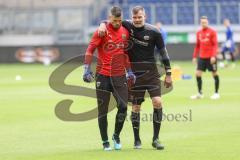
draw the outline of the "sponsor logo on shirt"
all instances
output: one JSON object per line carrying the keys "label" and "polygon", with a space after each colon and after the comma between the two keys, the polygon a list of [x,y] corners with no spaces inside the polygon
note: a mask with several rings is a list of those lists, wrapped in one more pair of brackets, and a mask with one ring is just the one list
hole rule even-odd
{"label": "sponsor logo on shirt", "polygon": [[207,36],[205,36],[201,34],[199,36],[199,40],[202,42],[207,42],[211,39],[209,39],[209,34],[209,33],[205,35]]}
{"label": "sponsor logo on shirt", "polygon": [[149,44],[149,43],[141,41],[131,36],[130,38],[134,43],[144,46],[148,46]]}
{"label": "sponsor logo on shirt", "polygon": [[144,40],[149,40],[150,37],[146,35],[144,36]]}
{"label": "sponsor logo on shirt", "polygon": [[209,38],[203,38],[199,40],[202,42],[208,42],[209,40]]}
{"label": "sponsor logo on shirt", "polygon": [[110,34],[108,34],[108,36],[111,40],[112,39],[112,35]]}
{"label": "sponsor logo on shirt", "polygon": [[133,37],[134,33],[132,28],[131,31],[130,35],[132,35]]}
{"label": "sponsor logo on shirt", "polygon": [[126,34],[122,34],[122,39],[126,40],[127,38]]}
{"label": "sponsor logo on shirt", "polygon": [[96,82],[97,89],[99,86],[100,88],[101,82],[97,81],[99,82]]}

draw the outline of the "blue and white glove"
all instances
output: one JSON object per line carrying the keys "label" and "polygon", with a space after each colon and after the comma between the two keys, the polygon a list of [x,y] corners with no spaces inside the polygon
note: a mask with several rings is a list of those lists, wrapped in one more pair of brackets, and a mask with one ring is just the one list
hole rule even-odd
{"label": "blue and white glove", "polygon": [[85,64],[84,67],[83,81],[89,83],[94,81],[94,76],[93,72],[92,72],[89,64]]}
{"label": "blue and white glove", "polygon": [[136,80],[136,76],[135,75],[130,68],[129,70],[128,68],[127,73],[127,80],[128,82],[131,81],[131,83],[135,84]]}
{"label": "blue and white glove", "polygon": [[227,48],[231,48],[232,44],[232,41],[231,40],[227,40],[225,43],[225,47]]}

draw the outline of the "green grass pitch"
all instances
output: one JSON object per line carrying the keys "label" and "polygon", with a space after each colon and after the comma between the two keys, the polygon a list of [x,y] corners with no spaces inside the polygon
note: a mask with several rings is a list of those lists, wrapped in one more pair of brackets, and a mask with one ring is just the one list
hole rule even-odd
{"label": "green grass pitch", "polygon": [[[126,121],[121,136],[121,140],[123,147],[121,151],[104,152],[101,145],[100,136],[96,119],[84,122],[66,122],[59,119],[55,116],[54,111],[55,105],[60,101],[64,99],[73,99],[74,102],[71,108],[72,112],[77,113],[88,110],[97,105],[95,99],[80,96],[64,95],[54,91],[49,87],[48,82],[49,77],[52,72],[58,65],[45,66],[38,64],[0,64],[0,73],[1,77],[0,82],[0,107],[1,111],[0,120],[0,160],[113,160],[130,160],[135,159],[152,160],[156,159],[181,160],[235,160],[240,159],[240,86],[240,63],[233,69],[229,68],[219,69],[220,79],[220,91],[221,99],[212,101],[209,97],[213,94],[214,88],[213,80],[210,73],[205,73],[203,77],[203,90],[205,98],[201,100],[190,100],[190,95],[196,93],[196,87],[195,78],[188,80],[181,80],[174,82],[174,90],[170,93],[163,96],[164,114],[187,114],[191,111],[192,120],[185,121],[167,120],[163,121],[160,136],[160,140],[165,146],[165,150],[161,151],[154,150],[151,145],[152,133],[152,121],[142,121],[140,133],[143,145],[141,150],[133,150],[133,135],[130,120]],[[81,78],[82,72],[81,67],[72,72],[69,76],[65,83],[77,85],[83,85]],[[194,75],[194,66],[189,62],[174,62],[174,64],[180,66],[184,73]],[[116,109],[108,115],[109,128],[108,131],[110,140],[113,132]],[[152,113],[151,101],[147,98],[142,107],[142,113],[148,114]],[[22,79],[18,81],[15,79],[16,75],[20,75]],[[87,84],[88,87],[93,87],[93,84]],[[129,105],[128,112],[130,114],[131,108]]]}

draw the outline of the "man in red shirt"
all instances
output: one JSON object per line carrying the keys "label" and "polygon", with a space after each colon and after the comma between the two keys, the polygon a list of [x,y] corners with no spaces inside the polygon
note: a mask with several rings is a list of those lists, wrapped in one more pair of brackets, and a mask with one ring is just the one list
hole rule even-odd
{"label": "man in red shirt", "polygon": [[[202,72],[205,72],[207,68],[209,72],[210,70],[211,72],[215,82],[215,92],[211,97],[211,99],[216,99],[220,98],[220,96],[218,92],[219,86],[219,77],[217,73],[217,66],[216,55],[218,46],[217,37],[217,33],[213,29],[208,26],[208,19],[206,16],[202,16],[200,20],[201,25],[202,29],[197,32],[196,39],[196,44],[193,55],[193,59],[192,60],[195,65],[197,62],[197,66],[196,77],[198,89],[198,94],[191,96],[191,99],[198,99],[203,98],[202,89]],[[197,57],[198,57],[198,61],[197,61]]]}
{"label": "man in red shirt", "polygon": [[[91,63],[93,54],[97,47],[98,52],[97,59],[98,59],[96,71],[96,91],[98,106],[98,122],[104,150],[108,151],[112,149],[111,148],[108,139],[107,128],[108,124],[107,119],[108,107],[110,99],[111,91],[114,97],[117,102],[118,111],[116,116],[115,125],[115,130],[112,138],[114,143],[114,147],[117,151],[121,149],[121,145],[119,136],[123,126],[127,113],[128,91],[127,80],[130,79],[134,82],[136,78],[131,70],[128,55],[126,52],[128,45],[128,41],[129,33],[125,28],[121,26],[122,19],[122,15],[121,8],[117,7],[112,7],[109,18],[109,22],[107,25],[107,32],[106,36],[102,37],[98,37],[98,31],[95,32],[90,42],[85,54],[84,71],[83,79],[85,82],[89,82],[93,81],[93,74],[90,68]],[[127,71],[127,78],[126,77],[126,69]]]}

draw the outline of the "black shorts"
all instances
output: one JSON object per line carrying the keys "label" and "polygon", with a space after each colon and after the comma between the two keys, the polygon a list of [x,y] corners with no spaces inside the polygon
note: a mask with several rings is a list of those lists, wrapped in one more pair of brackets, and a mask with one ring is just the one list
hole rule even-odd
{"label": "black shorts", "polygon": [[161,89],[160,77],[158,73],[157,73],[150,76],[147,75],[143,76],[137,76],[136,82],[131,88],[129,94],[129,101],[130,101],[135,105],[141,105],[142,102],[144,102],[144,98],[146,90],[147,90],[150,96],[150,97],[154,97],[161,96]]}
{"label": "black shorts", "polygon": [[210,59],[211,58],[200,58],[198,59],[197,70],[201,70],[201,71],[205,72],[207,68],[208,71],[215,72],[217,71],[217,61],[213,64],[211,64]]}
{"label": "black shorts", "polygon": [[[128,99],[128,89],[127,84],[126,75],[121,76],[111,77],[100,74],[96,74],[96,91],[98,106],[98,112],[99,116],[102,116],[107,114],[108,110],[108,106],[110,101],[111,93],[112,92],[115,99],[117,103],[117,107],[120,108],[125,108],[127,107]],[[112,106],[110,107],[114,107],[116,106]]]}

